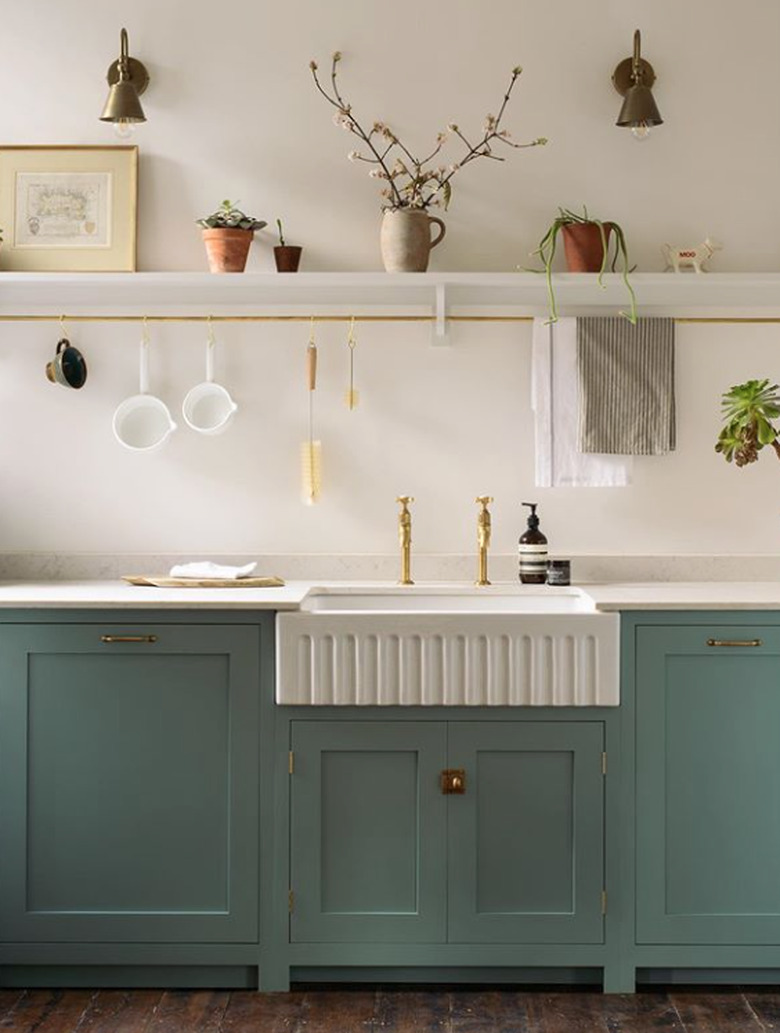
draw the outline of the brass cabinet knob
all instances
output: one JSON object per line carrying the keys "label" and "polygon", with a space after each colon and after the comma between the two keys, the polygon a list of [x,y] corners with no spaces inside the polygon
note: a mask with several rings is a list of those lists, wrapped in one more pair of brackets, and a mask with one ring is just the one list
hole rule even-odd
{"label": "brass cabinet knob", "polygon": [[446,769],[441,772],[440,781],[442,793],[446,795],[461,795],[465,793],[466,782],[464,769]]}

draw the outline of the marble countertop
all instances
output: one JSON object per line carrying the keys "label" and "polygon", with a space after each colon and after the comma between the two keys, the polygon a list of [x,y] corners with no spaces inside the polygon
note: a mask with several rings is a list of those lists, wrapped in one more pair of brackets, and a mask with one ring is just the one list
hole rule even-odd
{"label": "marble countertop", "polygon": [[[393,583],[373,581],[290,581],[284,587],[267,589],[232,588],[224,589],[185,588],[169,589],[138,587],[112,580],[55,581],[0,581],[0,609],[172,609],[297,610],[312,592],[437,593],[443,596],[460,593],[516,595],[529,590],[515,582],[498,583],[486,589],[477,589],[470,582],[421,582],[411,588],[401,588]],[[701,581],[697,582],[617,582],[577,585],[578,590],[593,601],[596,611],[661,610],[780,610],[780,582]],[[543,585],[532,589],[537,593],[549,591]]]}

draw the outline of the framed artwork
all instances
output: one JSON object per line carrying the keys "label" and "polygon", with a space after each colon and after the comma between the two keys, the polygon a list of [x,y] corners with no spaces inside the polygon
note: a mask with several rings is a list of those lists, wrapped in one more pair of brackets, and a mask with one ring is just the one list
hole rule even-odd
{"label": "framed artwork", "polygon": [[0,248],[0,270],[89,272],[104,271],[136,271],[137,184],[138,150],[136,146],[0,146],[0,228],[4,240]]}

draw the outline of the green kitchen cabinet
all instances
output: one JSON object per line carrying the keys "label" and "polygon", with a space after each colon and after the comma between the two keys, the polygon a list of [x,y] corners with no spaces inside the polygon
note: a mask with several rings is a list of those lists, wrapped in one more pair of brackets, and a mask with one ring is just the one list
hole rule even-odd
{"label": "green kitchen cabinet", "polygon": [[0,882],[0,941],[21,944],[234,944],[258,942],[258,753],[260,638],[258,627],[196,623],[120,623],[115,613],[108,622],[0,624],[0,837],[2,841],[2,878]]}
{"label": "green kitchen cabinet", "polygon": [[[294,902],[290,919],[291,943],[453,944],[600,944],[603,940],[604,834],[603,723],[596,721],[503,721],[293,720],[291,728],[291,885]],[[465,792],[444,794],[440,778],[445,770],[463,772]]]}
{"label": "green kitchen cabinet", "polygon": [[449,861],[448,878],[448,941],[464,943],[510,943],[591,944],[603,942],[602,892],[604,887],[604,779],[602,761],[604,730],[600,722],[510,722],[451,722],[448,727],[448,765],[466,770],[466,793],[447,797]]}
{"label": "green kitchen cabinet", "polygon": [[[686,617],[673,625],[637,626],[635,643],[636,721],[636,935],[637,945],[697,945],[698,954],[645,954],[643,963],[736,964],[740,956],[723,952],[780,942],[780,627],[753,614],[753,623],[707,623]],[[777,968],[777,957],[753,955],[752,965]],[[721,953],[703,952],[708,945]]]}

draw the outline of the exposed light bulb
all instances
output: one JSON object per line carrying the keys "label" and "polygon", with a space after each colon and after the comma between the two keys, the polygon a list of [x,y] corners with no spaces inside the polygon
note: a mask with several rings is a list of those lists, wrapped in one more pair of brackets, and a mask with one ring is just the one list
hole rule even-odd
{"label": "exposed light bulb", "polygon": [[125,119],[121,119],[113,122],[114,133],[120,140],[126,140],[132,137],[134,132],[135,127],[134,123]]}
{"label": "exposed light bulb", "polygon": [[631,133],[633,134],[634,138],[641,141],[647,139],[651,131],[651,126],[644,122],[642,122],[635,125],[631,126]]}

